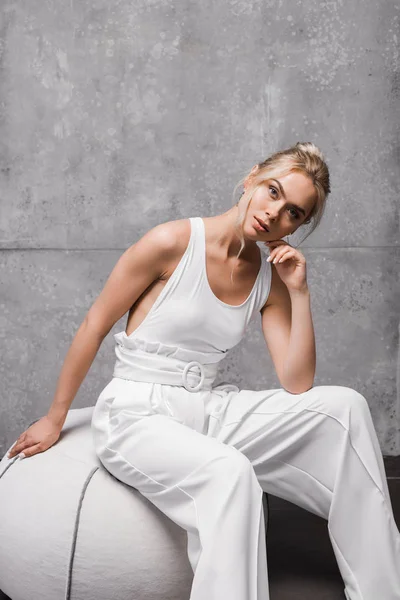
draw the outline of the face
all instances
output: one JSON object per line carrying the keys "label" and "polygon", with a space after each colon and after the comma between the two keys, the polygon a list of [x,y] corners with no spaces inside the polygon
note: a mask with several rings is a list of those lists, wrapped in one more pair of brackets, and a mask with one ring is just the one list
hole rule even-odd
{"label": "face", "polygon": [[[316,192],[310,178],[297,171],[286,175],[264,181],[254,194],[248,209],[244,225],[251,238],[257,240],[278,240],[287,235],[294,232],[306,220],[314,205],[316,198]],[[257,219],[264,223],[268,227],[269,232],[261,228]],[[244,185],[246,190],[249,182],[247,180]]]}

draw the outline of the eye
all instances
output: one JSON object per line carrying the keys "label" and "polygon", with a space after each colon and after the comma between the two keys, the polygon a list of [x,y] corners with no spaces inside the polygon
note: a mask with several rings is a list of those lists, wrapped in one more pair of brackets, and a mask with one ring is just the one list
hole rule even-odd
{"label": "eye", "polygon": [[297,210],[293,208],[290,208],[289,211],[294,211],[294,215],[292,214],[291,213],[292,218],[297,219],[298,219],[300,215],[299,214]]}
{"label": "eye", "polygon": [[269,188],[271,191],[271,189],[277,193],[278,193],[276,189],[277,188],[275,188],[272,186],[270,186]]}
{"label": "eye", "polygon": [[[294,212],[292,213],[291,214],[291,218],[294,219],[299,219],[300,217],[300,215],[298,211],[294,208],[288,208],[289,212],[292,211]],[[274,191],[279,197],[279,193],[278,191],[275,187],[271,186],[269,186],[269,189]]]}

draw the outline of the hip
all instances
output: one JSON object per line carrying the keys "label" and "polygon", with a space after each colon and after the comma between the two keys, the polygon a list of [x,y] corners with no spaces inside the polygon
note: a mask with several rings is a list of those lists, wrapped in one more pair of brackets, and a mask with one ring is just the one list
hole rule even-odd
{"label": "hip", "polygon": [[208,433],[210,419],[217,419],[220,412],[228,400],[230,392],[238,391],[238,387],[227,384],[221,384],[210,390],[201,390],[197,392],[191,392],[182,386],[122,379],[114,376],[100,393],[93,411],[91,426],[96,446],[104,446],[113,427],[123,419],[129,420],[130,423],[159,414],[163,415],[195,430],[204,434]]}

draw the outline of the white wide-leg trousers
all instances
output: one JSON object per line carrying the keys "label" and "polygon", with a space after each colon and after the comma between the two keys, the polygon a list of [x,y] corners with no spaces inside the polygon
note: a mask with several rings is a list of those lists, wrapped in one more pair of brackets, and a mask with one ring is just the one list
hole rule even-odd
{"label": "white wide-leg trousers", "polygon": [[366,398],[355,390],[341,386],[317,386],[301,394],[292,394],[281,388],[261,391],[247,390],[223,384],[210,390],[190,392],[184,386],[132,381],[114,377],[100,394],[92,417],[92,430],[96,452],[103,466],[119,480],[135,488],[172,520],[187,531],[189,560],[194,574],[190,600],[269,600],[268,576],[262,495],[264,491],[287,500],[327,520],[330,539],[344,583],[346,600],[400,600],[400,534],[394,519],[380,447]]}

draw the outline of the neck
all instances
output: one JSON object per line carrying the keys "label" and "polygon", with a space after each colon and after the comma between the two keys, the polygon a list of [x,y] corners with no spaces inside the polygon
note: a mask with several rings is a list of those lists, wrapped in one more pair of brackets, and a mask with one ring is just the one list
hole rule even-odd
{"label": "neck", "polygon": [[[239,207],[236,205],[224,213],[210,218],[211,225],[210,229],[211,233],[212,242],[217,246],[223,257],[226,260],[236,257],[240,249],[241,243],[239,238],[239,234],[235,225],[237,219],[239,214]],[[240,255],[239,260],[254,260],[255,250],[258,253],[256,241],[244,237],[244,247]]]}

